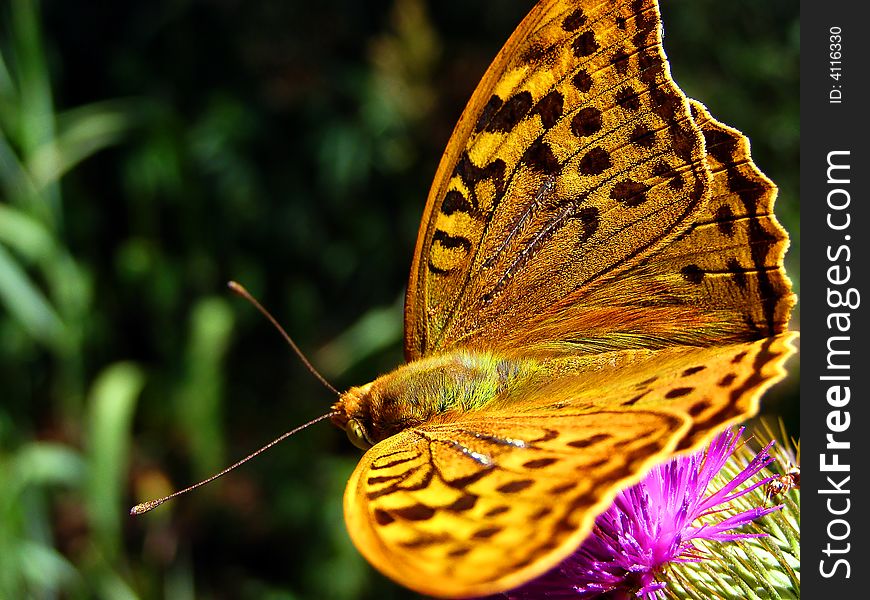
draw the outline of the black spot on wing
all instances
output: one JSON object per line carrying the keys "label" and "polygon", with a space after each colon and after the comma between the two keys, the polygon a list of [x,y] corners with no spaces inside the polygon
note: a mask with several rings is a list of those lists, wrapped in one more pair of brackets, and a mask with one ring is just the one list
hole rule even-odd
{"label": "black spot on wing", "polygon": [[728,373],[722,377],[716,384],[720,387],[728,387],[736,380],[737,376],[735,373]]}
{"label": "black spot on wing", "polygon": [[668,184],[670,188],[676,191],[681,189],[685,186],[685,181],[680,173],[665,161],[661,161],[652,168],[653,174],[669,181]]}
{"label": "black spot on wing", "polygon": [[411,461],[418,459],[420,457],[415,454],[410,455],[406,452],[402,451],[400,452],[396,452],[382,456],[372,462],[371,470],[378,470],[388,468]]}
{"label": "black spot on wing", "polygon": [[560,495],[574,489],[578,485],[579,481],[568,481],[557,485],[550,489],[549,493],[556,495]]}
{"label": "black spot on wing", "polygon": [[655,132],[647,126],[643,124],[639,124],[634,128],[629,136],[629,141],[633,144],[644,149],[648,149],[654,146],[656,141]]}
{"label": "black spot on wing", "polygon": [[749,351],[745,350],[740,352],[733,357],[731,361],[732,364],[738,364],[747,356],[748,352]]}
{"label": "black spot on wing", "polygon": [[564,19],[562,23],[562,28],[566,31],[571,32],[575,31],[584,25],[588,20],[582,8],[577,8]]}
{"label": "black spot on wing", "polygon": [[581,68],[576,73],[572,78],[572,84],[580,91],[584,93],[588,92],[591,88],[593,81],[591,77],[586,70]]}
{"label": "black spot on wing", "polygon": [[552,90],[540,100],[530,112],[530,115],[540,115],[543,127],[548,129],[554,126],[562,116],[563,112],[564,99],[562,94],[556,90]]}
{"label": "black spot on wing", "polygon": [[376,509],[373,514],[375,521],[378,525],[385,526],[395,521],[395,518],[390,515],[387,511],[380,509]]}
{"label": "black spot on wing", "polygon": [[486,467],[472,474],[454,479],[446,479],[445,483],[449,486],[455,489],[462,489],[480,480],[492,471],[492,467]]}
{"label": "black spot on wing", "polygon": [[648,188],[644,183],[628,179],[618,182],[614,185],[610,193],[610,198],[619,202],[630,208],[636,207],[644,203],[647,199],[646,194]]}
{"label": "black spot on wing", "polygon": [[726,266],[736,284],[740,288],[745,290],[747,286],[746,270],[739,263],[736,258],[733,257],[728,259]]}
{"label": "black spot on wing", "polygon": [[520,162],[539,172],[546,174],[557,174],[560,170],[560,164],[549,145],[543,139],[538,139],[530,145],[524,153]]}
{"label": "black spot on wing", "polygon": [[523,468],[534,469],[538,469],[550,466],[559,461],[555,458],[541,458],[539,459],[533,459],[523,463]]}
{"label": "black spot on wing", "polygon": [[471,204],[459,190],[451,190],[446,194],[441,206],[441,212],[446,215],[450,215],[459,212],[471,214],[474,210]]}
{"label": "black spot on wing", "polygon": [[676,121],[676,115],[682,106],[682,102],[679,96],[669,90],[661,88],[656,88],[650,91],[651,110],[666,122],[673,123]]}
{"label": "black spot on wing", "polygon": [[689,414],[693,417],[696,417],[701,414],[707,410],[711,407],[709,400],[703,399],[691,405],[688,410]]}
{"label": "black spot on wing", "polygon": [[484,515],[486,517],[492,517],[500,515],[510,511],[510,507],[502,505],[501,506],[497,506],[487,511]]}
{"label": "black spot on wing", "polygon": [[577,112],[573,117],[571,121],[571,130],[574,135],[579,138],[592,135],[600,131],[602,124],[602,116],[601,111],[594,107],[585,107]]}
{"label": "black spot on wing", "polygon": [[689,387],[677,387],[669,390],[665,395],[665,399],[673,399],[685,396],[693,392],[695,388]]}
{"label": "black spot on wing", "polygon": [[575,440],[568,442],[567,445],[579,449],[586,448],[605,441],[613,437],[609,434],[605,433],[596,434],[587,438]]}
{"label": "black spot on wing", "polygon": [[431,519],[436,513],[435,509],[420,503],[401,508],[391,509],[390,513],[395,517],[410,521],[423,521]]}
{"label": "black spot on wing", "polygon": [[484,130],[498,110],[500,109],[503,104],[503,100],[497,95],[492,95],[482,110],[475,127],[475,132],[479,133]]}
{"label": "black spot on wing", "polygon": [[706,369],[706,365],[698,365],[686,369],[680,374],[684,377],[687,377],[702,371]]}
{"label": "black spot on wing", "polygon": [[509,482],[498,487],[497,486],[497,491],[507,494],[517,493],[531,487],[534,483],[534,481],[530,479],[523,479]]}
{"label": "black spot on wing", "polygon": [[634,46],[639,48],[652,44],[656,25],[656,21],[652,17],[644,19],[642,14],[638,14],[636,21],[637,31],[632,37],[632,42]]}
{"label": "black spot on wing", "polygon": [[724,235],[728,237],[732,237],[734,232],[734,225],[733,221],[734,215],[733,211],[729,205],[725,204],[722,205],[716,210],[715,217],[719,231]]}
{"label": "black spot on wing", "polygon": [[[481,181],[490,180],[494,183],[498,194],[502,194],[504,190],[504,177],[506,169],[506,165],[504,161],[499,158],[480,168],[472,162],[467,151],[464,151],[457,162],[454,172],[454,176],[458,176],[465,184],[468,188],[473,190],[475,184]],[[473,197],[469,199],[475,207],[479,206]]]}
{"label": "black spot on wing", "polygon": [[467,254],[471,249],[471,242],[466,238],[460,235],[451,235],[444,231],[443,230],[437,229],[433,235],[433,242],[440,244],[443,247],[447,249],[453,249],[460,248]]}
{"label": "black spot on wing", "polygon": [[621,406],[631,406],[633,405],[642,399],[648,392],[644,392],[628,400],[621,403]]}
{"label": "black spot on wing", "polygon": [[580,58],[588,56],[594,53],[600,48],[595,38],[594,32],[590,31],[587,31],[577,37],[572,44],[572,48],[576,57]]}
{"label": "black spot on wing", "polygon": [[612,164],[609,153],[601,147],[595,147],[590,150],[580,159],[579,166],[579,172],[584,175],[597,175],[602,173],[613,166]]}
{"label": "black spot on wing", "polygon": [[526,115],[532,107],[533,101],[531,93],[527,91],[522,91],[513,96],[504,103],[492,117],[485,129],[490,132],[508,132],[513,130]]}
{"label": "black spot on wing", "polygon": [[649,49],[639,54],[638,63],[640,72],[639,77],[642,82],[650,86],[654,85],[659,77],[663,74],[664,66],[660,55],[653,49]]}
{"label": "black spot on wing", "polygon": [[543,506],[530,516],[534,520],[539,520],[547,516],[553,512],[552,508],[548,506]]}
{"label": "black spot on wing", "polygon": [[703,281],[705,274],[703,270],[696,265],[692,264],[686,266],[681,269],[681,276],[687,281],[694,284],[698,284]]}
{"label": "black spot on wing", "polygon": [[705,139],[705,147],[707,152],[720,163],[727,164],[733,161],[733,156],[737,147],[737,139],[724,130],[717,128],[705,128],[702,132]]}
{"label": "black spot on wing", "polygon": [[626,110],[634,112],[640,108],[640,99],[638,94],[634,89],[629,86],[626,86],[617,91],[616,96],[616,101],[619,106]]}
{"label": "black spot on wing", "polygon": [[472,509],[476,504],[479,497],[475,495],[466,493],[449,505],[444,508],[447,510],[453,512],[463,512]]}
{"label": "black spot on wing", "polygon": [[496,534],[500,532],[504,528],[497,526],[490,526],[479,529],[472,534],[471,539],[478,540],[483,540],[488,539],[492,537]]}
{"label": "black spot on wing", "polygon": [[612,62],[618,74],[623,75],[628,71],[629,65],[629,55],[624,48],[618,48],[615,52],[612,58]]}

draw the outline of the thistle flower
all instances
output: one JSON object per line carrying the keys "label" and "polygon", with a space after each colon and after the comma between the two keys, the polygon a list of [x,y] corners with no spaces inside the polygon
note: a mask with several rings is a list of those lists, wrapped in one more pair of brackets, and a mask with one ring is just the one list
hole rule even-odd
{"label": "thistle flower", "polygon": [[[733,468],[734,457],[726,479],[719,475],[740,444],[743,428],[737,431],[727,430],[716,437],[706,449],[692,455],[676,457],[667,463],[656,467],[639,483],[621,492],[608,510],[597,517],[593,531],[577,551],[554,570],[506,595],[511,600],[605,597],[613,599],[640,597],[650,600],[674,594],[667,588],[667,573],[680,565],[705,562],[711,558],[710,548],[728,542],[757,538],[767,535],[762,531],[740,532],[736,530],[781,508],[763,506],[763,486],[773,478],[768,476],[740,489],[742,485],[755,476],[774,460],[770,453],[772,442],[737,468]],[[738,510],[734,511],[735,501],[758,489],[752,502],[741,502]],[[684,584],[685,578],[674,572],[668,573]],[[679,586],[684,592],[692,584]]]}
{"label": "thistle flower", "polygon": [[[773,480],[734,500],[732,510],[743,510],[773,501],[781,503],[781,509],[752,522],[740,531],[766,535],[724,544],[707,544],[701,539],[699,543],[707,553],[709,559],[699,562],[677,563],[669,571],[668,587],[664,590],[669,598],[738,598],[742,600],[758,600],[765,598],[784,600],[796,600],[800,598],[800,493],[797,487],[781,491],[771,498],[769,494],[772,485],[782,476],[800,465],[800,444],[789,437],[781,420],[776,428],[770,421],[763,420],[755,428],[755,439],[777,439],[773,450],[776,460],[761,475],[771,475]],[[737,474],[754,456],[751,443],[739,447],[719,473],[718,480],[726,481]]]}

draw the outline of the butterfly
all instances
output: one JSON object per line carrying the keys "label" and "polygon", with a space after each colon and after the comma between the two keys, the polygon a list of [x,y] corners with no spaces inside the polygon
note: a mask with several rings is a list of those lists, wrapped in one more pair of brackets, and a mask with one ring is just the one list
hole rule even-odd
{"label": "butterfly", "polygon": [[663,50],[660,12],[654,0],[542,0],[530,11],[488,69],[457,124],[435,176],[420,228],[406,296],[404,346],[406,364],[366,385],[349,389],[334,405],[332,419],[365,453],[348,482],[344,498],[345,519],[352,541],[373,566],[403,586],[434,597],[473,597],[509,590],[549,570],[577,548],[615,495],[674,454],[696,450],[722,429],[756,413],[762,393],[785,375],[783,364],[794,351],[788,320],[795,299],[782,264],[789,238],[772,213],[776,188],[752,163],[746,137],[714,119],[700,102],[688,99],[672,80]]}

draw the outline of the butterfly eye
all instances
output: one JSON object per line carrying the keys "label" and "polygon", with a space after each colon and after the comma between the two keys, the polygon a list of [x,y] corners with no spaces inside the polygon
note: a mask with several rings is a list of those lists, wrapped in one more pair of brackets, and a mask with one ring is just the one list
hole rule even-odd
{"label": "butterfly eye", "polygon": [[363,450],[368,450],[372,445],[367,438],[365,430],[361,423],[355,419],[349,419],[346,430],[347,435],[350,441],[357,447]]}

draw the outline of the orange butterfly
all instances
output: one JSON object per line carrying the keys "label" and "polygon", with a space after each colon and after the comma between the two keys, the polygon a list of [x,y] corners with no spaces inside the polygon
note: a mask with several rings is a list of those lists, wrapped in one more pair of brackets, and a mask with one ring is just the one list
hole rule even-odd
{"label": "orange butterfly", "polygon": [[794,351],[787,325],[794,298],[781,262],[789,239],[771,212],[777,188],[751,163],[747,138],[713,119],[700,103],[687,99],[671,78],[661,44],[661,19],[655,1],[542,0],[522,22],[488,70],[459,121],[436,174],[422,220],[405,304],[405,366],[340,396],[333,419],[365,453],[348,484],[344,500],[345,520],[354,543],[375,567],[404,586],[439,598],[479,596],[511,589],[550,569],[578,547],[617,492],[675,453],[697,449],[721,429],[755,414],[761,393],[784,376],[783,363]]}
{"label": "orange butterfly", "polygon": [[[789,238],[772,213],[776,188],[752,163],[746,137],[713,119],[700,103],[687,99],[671,78],[661,44],[661,18],[655,0],[541,0],[519,26],[489,68],[458,123],[437,172],[422,221],[405,303],[405,366],[340,396],[329,416],[365,454],[348,482],[344,500],[345,519],[353,542],[373,565],[403,586],[439,598],[481,596],[514,588],[551,569],[579,546],[616,494],[675,453],[696,450],[722,429],[756,413],[761,394],[784,376],[783,364],[794,351],[787,325],[794,298],[782,265]],[[133,507],[133,515],[145,512],[184,491]]]}

